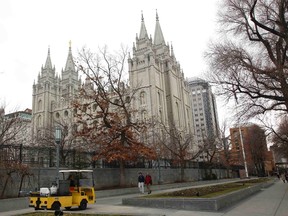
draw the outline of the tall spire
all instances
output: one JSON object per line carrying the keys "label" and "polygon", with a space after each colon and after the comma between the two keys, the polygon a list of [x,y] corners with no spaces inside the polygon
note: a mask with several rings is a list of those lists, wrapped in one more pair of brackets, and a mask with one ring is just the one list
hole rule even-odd
{"label": "tall spire", "polygon": [[73,59],[71,45],[71,41],[69,41],[69,50],[67,59],[66,63],[65,70],[66,71],[70,70],[75,71],[75,67]]}
{"label": "tall spire", "polygon": [[154,35],[154,44],[157,45],[161,44],[165,44],[165,42],[163,34],[160,26],[158,13],[156,9],[156,23]]}
{"label": "tall spire", "polygon": [[173,46],[171,41],[171,56],[174,58],[175,57],[174,52]]}
{"label": "tall spire", "polygon": [[48,53],[45,65],[45,67],[43,68],[48,69],[52,69],[52,65],[50,55],[50,45],[48,48]]}
{"label": "tall spire", "polygon": [[148,36],[145,24],[144,22],[143,11],[141,11],[141,25],[139,39],[142,39],[147,38],[148,40]]}

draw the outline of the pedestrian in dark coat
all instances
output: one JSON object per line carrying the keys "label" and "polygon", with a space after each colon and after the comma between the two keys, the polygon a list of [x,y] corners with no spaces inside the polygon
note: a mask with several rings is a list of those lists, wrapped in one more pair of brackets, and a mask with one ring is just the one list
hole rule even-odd
{"label": "pedestrian in dark coat", "polygon": [[141,193],[144,193],[144,183],[145,179],[142,173],[140,171],[138,174],[138,187]]}

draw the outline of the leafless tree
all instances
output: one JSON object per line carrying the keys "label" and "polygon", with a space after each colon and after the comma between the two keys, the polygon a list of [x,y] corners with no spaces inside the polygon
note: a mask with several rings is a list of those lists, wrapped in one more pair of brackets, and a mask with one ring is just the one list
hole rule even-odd
{"label": "leafless tree", "polygon": [[[75,157],[74,160],[75,154],[80,155],[83,151],[87,152],[90,150],[87,148],[84,149],[84,140],[79,141],[74,131],[75,130],[74,125],[66,120],[71,118],[60,118],[55,121],[55,125],[61,128],[61,139],[58,145],[55,141],[55,132],[54,128],[48,127],[47,128],[43,127],[38,129],[33,145],[36,147],[38,156],[37,157],[49,158],[48,160],[51,162],[53,158],[56,158],[56,148],[59,147],[59,166],[63,166],[67,165],[67,160],[74,161],[73,166],[75,166]],[[85,159],[89,165],[89,160],[88,162],[89,157]],[[90,160],[90,164],[91,162],[93,160]],[[76,167],[79,168],[81,167]]]}
{"label": "leafless tree", "polygon": [[288,81],[287,77],[288,71],[287,55],[288,41],[288,0],[224,0],[219,13],[219,22],[221,30],[225,35],[217,42],[211,43],[210,47],[205,56],[209,63],[211,74],[209,74],[211,81],[219,85],[218,93],[224,96],[226,100],[235,99],[239,105],[239,113],[248,118],[272,111],[288,112]]}
{"label": "leafless tree", "polygon": [[26,131],[27,123],[26,125],[26,120],[23,119],[18,116],[17,113],[9,115],[5,115],[5,109],[4,107],[0,107],[0,147],[4,147],[2,146],[7,145],[23,144],[24,140],[24,138],[28,135],[22,131]]}
{"label": "leafless tree", "polygon": [[1,187],[1,192],[0,197],[5,197],[5,192],[9,183],[13,183],[12,177],[13,173],[21,175],[20,190],[22,186],[22,181],[24,177],[31,174],[29,171],[29,165],[22,164],[20,153],[20,148],[29,142],[29,135],[27,135],[27,129],[28,125],[26,120],[20,117],[17,112],[5,115],[5,111],[4,107],[0,107],[0,155],[1,159],[0,162],[0,166],[5,172],[3,176],[0,176],[3,180],[4,184],[2,188]]}
{"label": "leafless tree", "polygon": [[180,129],[176,124],[172,122],[168,125],[161,121],[156,123],[157,127],[159,127],[159,133],[157,134],[157,138],[158,142],[163,150],[170,153],[165,155],[167,159],[167,155],[172,159],[172,162],[180,165],[180,180],[184,182],[184,170],[186,166],[186,162],[195,160],[202,152],[202,148],[195,148],[194,138],[194,134],[185,129]]}
{"label": "leafless tree", "polygon": [[[247,164],[252,164],[254,165],[250,167],[250,170],[259,176],[264,176],[265,174],[265,163],[267,151],[267,145],[265,132],[262,128],[257,125],[254,125],[249,128],[248,133],[245,138],[244,142],[249,143],[249,145],[247,145],[248,149],[245,149],[246,152],[250,150],[249,154],[245,154],[249,157],[246,158],[248,162],[249,163]],[[252,162],[250,163],[249,162],[250,160]]]}
{"label": "leafless tree", "polygon": [[232,164],[231,163],[232,156],[231,153],[231,141],[230,134],[227,134],[227,130],[228,128],[229,130],[226,119],[224,121],[221,128],[221,137],[220,139],[218,151],[219,151],[221,163],[223,165],[228,169],[229,169]]}
{"label": "leafless tree", "polygon": [[90,145],[96,152],[95,159],[103,159],[109,162],[113,161],[119,163],[120,167],[120,184],[125,186],[125,173],[124,166],[126,161],[134,161],[143,158],[151,158],[155,157],[155,152],[148,146],[139,139],[141,133],[145,128],[145,122],[141,121],[137,118],[137,111],[133,105],[138,96],[136,94],[140,88],[130,88],[125,68],[128,53],[126,48],[122,47],[120,51],[111,54],[106,47],[100,49],[97,55],[84,47],[79,53],[77,64],[78,69],[86,76],[86,80],[81,89],[80,98],[74,102],[74,106],[77,110],[77,115],[79,127],[78,128],[79,136],[86,139]]}
{"label": "leafless tree", "polygon": [[288,158],[288,116],[282,116],[282,118],[277,128],[272,135],[272,137],[271,139],[275,148],[274,149],[278,152],[276,153],[280,155],[283,157]]}

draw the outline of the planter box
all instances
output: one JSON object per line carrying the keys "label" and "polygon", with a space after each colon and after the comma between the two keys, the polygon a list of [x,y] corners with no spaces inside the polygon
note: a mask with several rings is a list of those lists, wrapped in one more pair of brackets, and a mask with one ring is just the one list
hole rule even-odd
{"label": "planter box", "polygon": [[239,201],[252,195],[258,192],[263,188],[271,186],[274,182],[269,182],[267,183],[260,183],[256,185],[243,189],[213,198],[146,198],[142,197],[138,198],[128,198],[122,199],[122,204],[127,205],[147,207],[158,208],[167,208],[183,210],[204,211],[217,211],[232,205]]}

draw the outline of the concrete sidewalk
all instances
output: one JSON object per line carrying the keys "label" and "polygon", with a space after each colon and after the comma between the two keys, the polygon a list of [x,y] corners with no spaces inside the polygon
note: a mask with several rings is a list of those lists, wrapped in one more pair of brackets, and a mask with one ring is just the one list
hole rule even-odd
{"label": "concrete sidewalk", "polygon": [[275,180],[275,183],[271,186],[262,190],[256,194],[249,197],[226,209],[215,212],[194,211],[190,211],[170,209],[160,209],[139,207],[123,206],[111,206],[110,210],[106,212],[103,205],[98,206],[97,213],[113,213],[133,215],[150,216],[288,216],[288,183],[284,183],[278,180]]}
{"label": "concrete sidewalk", "polygon": [[244,216],[242,215],[249,216],[288,216],[288,183],[284,183],[281,181],[276,181],[274,185],[265,189],[255,195],[248,198],[237,204],[230,209],[226,209],[226,211],[221,215],[230,216]]}
{"label": "concrete sidewalk", "polygon": [[[160,209],[144,207],[140,207],[126,206],[119,204],[115,205],[107,203],[103,204],[97,203],[90,208],[85,210],[85,214],[100,213],[107,214],[122,214],[142,216],[200,216],[268,216],[288,216],[288,183],[284,183],[281,181],[276,180],[274,184],[270,187],[266,188],[254,195],[234,205],[227,209],[221,210],[217,212],[189,211],[170,209]],[[34,210],[30,208],[16,211],[2,212],[0,214],[2,216],[22,215],[28,212],[34,212]],[[117,197],[121,199],[122,195]]]}

